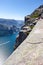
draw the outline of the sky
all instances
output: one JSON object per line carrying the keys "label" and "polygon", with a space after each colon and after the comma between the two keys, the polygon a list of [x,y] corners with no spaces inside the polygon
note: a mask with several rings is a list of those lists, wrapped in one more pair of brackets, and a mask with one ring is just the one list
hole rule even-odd
{"label": "sky", "polygon": [[25,16],[30,14],[38,7],[43,4],[43,0],[0,0],[0,18],[10,19],[23,20],[24,20],[24,18]]}

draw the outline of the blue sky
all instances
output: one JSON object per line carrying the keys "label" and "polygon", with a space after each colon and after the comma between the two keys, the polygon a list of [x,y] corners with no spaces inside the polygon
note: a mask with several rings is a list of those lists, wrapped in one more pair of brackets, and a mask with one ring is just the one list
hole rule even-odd
{"label": "blue sky", "polygon": [[25,16],[32,13],[36,8],[42,4],[43,4],[43,0],[0,0],[0,18],[13,19],[15,19],[20,20],[18,19],[23,20]]}

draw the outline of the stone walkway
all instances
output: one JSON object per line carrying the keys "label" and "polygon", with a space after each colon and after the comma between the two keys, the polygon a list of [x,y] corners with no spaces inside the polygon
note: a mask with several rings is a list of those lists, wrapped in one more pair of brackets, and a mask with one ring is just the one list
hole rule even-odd
{"label": "stone walkway", "polygon": [[40,19],[38,22],[29,35],[23,42],[12,54],[5,62],[4,65],[43,65],[43,19]]}

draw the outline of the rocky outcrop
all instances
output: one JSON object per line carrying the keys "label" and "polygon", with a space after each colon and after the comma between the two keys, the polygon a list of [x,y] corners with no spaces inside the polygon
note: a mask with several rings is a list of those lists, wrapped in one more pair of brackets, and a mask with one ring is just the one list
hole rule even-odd
{"label": "rocky outcrop", "polygon": [[20,33],[19,31],[19,36],[17,36],[15,45],[14,46],[14,50],[24,41],[27,36],[27,34],[26,33],[21,31]]}
{"label": "rocky outcrop", "polygon": [[[43,18],[43,14],[42,16],[43,10],[43,5],[42,5],[36,9],[32,14],[25,16],[25,24],[28,25],[32,24],[35,20],[37,20],[41,18]],[[36,22],[35,21],[35,23],[36,23]]]}
{"label": "rocky outcrop", "polygon": [[25,40],[29,33],[30,33],[31,29],[29,26],[23,26],[20,31],[18,36],[17,36],[15,45],[14,46],[14,50]]}
{"label": "rocky outcrop", "polygon": [[43,18],[43,5],[42,5],[38,8],[30,15],[25,16],[25,22],[24,26],[21,27],[21,30],[18,37],[16,38],[16,42],[14,46],[14,49],[16,49],[25,39],[29,34],[33,28],[35,26],[33,25],[37,25],[36,24],[40,18]]}

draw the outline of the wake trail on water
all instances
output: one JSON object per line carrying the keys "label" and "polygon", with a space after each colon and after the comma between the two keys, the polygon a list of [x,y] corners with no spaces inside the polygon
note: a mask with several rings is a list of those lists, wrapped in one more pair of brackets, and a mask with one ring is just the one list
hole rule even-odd
{"label": "wake trail on water", "polygon": [[10,42],[11,41],[6,41],[8,42],[1,43],[0,46],[4,45]]}

